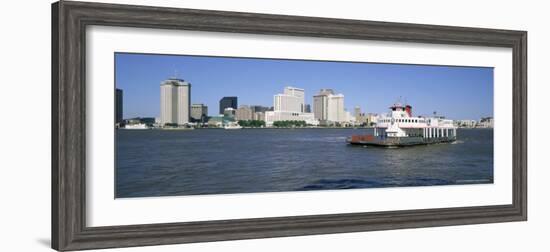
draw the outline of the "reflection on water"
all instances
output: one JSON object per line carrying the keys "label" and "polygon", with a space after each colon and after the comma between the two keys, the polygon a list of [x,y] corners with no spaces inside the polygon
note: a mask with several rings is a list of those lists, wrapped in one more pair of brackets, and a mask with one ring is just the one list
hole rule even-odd
{"label": "reflection on water", "polygon": [[493,131],[486,129],[459,129],[458,141],[452,144],[440,144],[391,149],[346,145],[345,140],[349,135],[366,133],[364,129],[249,129],[237,130],[206,129],[189,131],[135,130],[117,130],[116,197],[133,197],[241,193],[310,190],[442,185],[493,183]]}

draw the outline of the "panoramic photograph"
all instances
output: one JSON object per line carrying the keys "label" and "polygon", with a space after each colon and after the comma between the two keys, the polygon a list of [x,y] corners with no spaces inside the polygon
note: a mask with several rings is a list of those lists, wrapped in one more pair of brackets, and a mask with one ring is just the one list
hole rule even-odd
{"label": "panoramic photograph", "polygon": [[282,59],[129,53],[115,53],[114,110],[115,148],[115,198],[121,198],[305,191],[426,186],[493,184],[493,95],[493,67],[450,66]]}

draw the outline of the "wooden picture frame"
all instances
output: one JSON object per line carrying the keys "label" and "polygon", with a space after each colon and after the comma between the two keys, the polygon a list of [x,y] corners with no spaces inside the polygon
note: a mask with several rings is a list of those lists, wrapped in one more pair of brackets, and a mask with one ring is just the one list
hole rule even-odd
{"label": "wooden picture frame", "polygon": [[[52,4],[52,220],[52,248],[59,250],[75,250],[229,240],[396,229],[516,221],[527,221],[527,31],[517,31],[413,24],[274,15],[200,10],[63,1]],[[226,32],[369,40],[412,42],[511,48],[513,52],[513,165],[512,204],[484,206],[337,214],[229,220],[99,227],[87,227],[85,223],[86,209],[85,177],[86,165],[86,108],[85,75],[86,27],[91,25]]]}

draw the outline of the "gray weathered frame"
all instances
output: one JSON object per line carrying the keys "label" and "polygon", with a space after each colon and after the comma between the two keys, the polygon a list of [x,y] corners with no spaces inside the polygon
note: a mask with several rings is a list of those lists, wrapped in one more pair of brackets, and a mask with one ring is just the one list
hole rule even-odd
{"label": "gray weathered frame", "polygon": [[[62,1],[52,4],[52,248],[59,250],[72,250],[229,240],[393,229],[517,221],[527,221],[527,31],[517,31],[396,23],[290,16],[139,6]],[[89,25],[95,25],[262,34],[372,40],[468,45],[513,48],[513,140],[513,179],[512,204],[487,206],[321,215],[155,224],[99,227],[86,227],[85,222],[85,172],[86,134],[85,29]]]}

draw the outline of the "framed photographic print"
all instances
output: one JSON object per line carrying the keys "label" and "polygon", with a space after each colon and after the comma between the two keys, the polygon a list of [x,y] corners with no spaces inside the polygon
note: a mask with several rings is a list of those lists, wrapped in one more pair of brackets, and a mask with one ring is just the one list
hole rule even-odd
{"label": "framed photographic print", "polygon": [[52,4],[52,247],[58,251],[335,233],[527,220],[527,31],[501,30],[184,9],[63,1]]}

